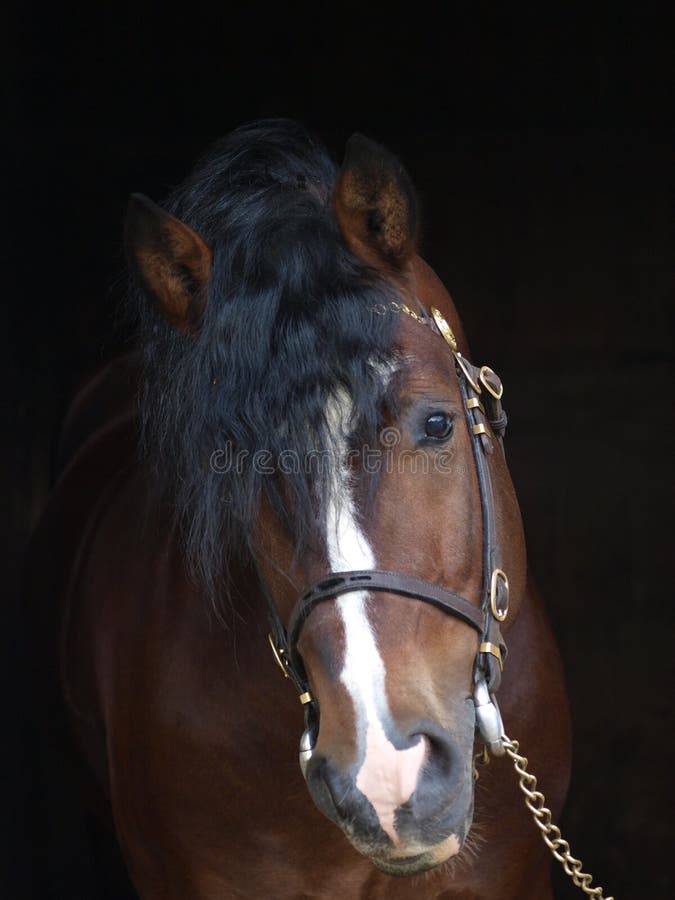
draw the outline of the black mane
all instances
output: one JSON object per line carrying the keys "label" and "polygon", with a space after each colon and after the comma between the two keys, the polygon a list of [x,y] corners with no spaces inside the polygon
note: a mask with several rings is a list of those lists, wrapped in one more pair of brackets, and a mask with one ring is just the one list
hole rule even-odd
{"label": "black mane", "polygon": [[[194,228],[213,249],[213,268],[202,327],[195,337],[168,326],[145,297],[140,298],[141,333],[145,359],[142,411],[144,447],[180,520],[189,565],[214,600],[226,589],[229,560],[253,549],[256,514],[263,498],[271,505],[299,548],[322,531],[330,473],[308,473],[303,465],[282,477],[259,472],[251,463],[254,452],[267,449],[273,467],[284,452],[301,461],[332,448],[336,438],[325,413],[336,393],[347,392],[353,405],[352,426],[359,441],[374,442],[380,420],[383,393],[380,365],[390,360],[393,317],[373,315],[372,307],[392,299],[392,289],[350,254],[339,235],[331,202],[337,168],[321,144],[297,124],[282,119],[245,125],[214,145],[165,203],[165,208]],[[248,451],[248,463],[225,472],[228,448],[235,454]]]}

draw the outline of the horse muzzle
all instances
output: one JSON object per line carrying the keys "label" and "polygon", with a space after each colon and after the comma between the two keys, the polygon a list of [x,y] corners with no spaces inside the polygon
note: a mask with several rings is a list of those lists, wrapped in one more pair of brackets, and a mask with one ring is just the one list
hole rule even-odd
{"label": "horse muzzle", "polygon": [[319,747],[313,752],[309,749],[310,737],[304,735],[304,773],[311,796],[319,810],[341,828],[355,848],[382,870],[394,875],[416,874],[436,866],[459,852],[471,825],[473,813],[472,740],[458,742],[438,725],[426,721],[407,738],[398,738],[397,749],[390,749],[388,758],[367,756],[346,769],[339,766]]}

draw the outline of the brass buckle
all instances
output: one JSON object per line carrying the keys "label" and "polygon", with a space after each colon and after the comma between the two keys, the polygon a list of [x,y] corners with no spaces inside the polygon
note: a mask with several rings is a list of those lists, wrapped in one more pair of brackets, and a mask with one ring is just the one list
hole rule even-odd
{"label": "brass buckle", "polygon": [[[501,399],[503,392],[503,384],[498,376],[491,367],[485,365],[480,368],[479,379],[485,388],[492,397],[497,400]],[[488,381],[485,373],[490,373],[495,376],[499,383],[499,388],[497,392]]]}
{"label": "brass buckle", "polygon": [[[492,573],[490,587],[490,604],[492,613],[497,620],[501,622],[505,620],[508,614],[509,602],[508,598],[509,590],[509,585],[508,578],[505,572],[499,568],[495,568]],[[497,605],[497,581],[499,577],[503,580],[506,591],[506,605],[504,609],[500,610]]]}
{"label": "brass buckle", "polygon": [[453,352],[457,352],[457,342],[453,332],[443,315],[437,308],[431,306],[430,312],[441,334],[441,335],[451,348]]}
{"label": "brass buckle", "polygon": [[277,648],[271,633],[268,633],[268,640],[273,653],[274,659],[281,670],[285,678],[289,678],[290,677],[282,659],[281,656],[285,651],[281,648]]}
{"label": "brass buckle", "polygon": [[475,381],[469,369],[469,365],[459,352],[455,352],[454,355],[457,362],[472,388],[477,394],[481,394],[482,392],[480,384]]}

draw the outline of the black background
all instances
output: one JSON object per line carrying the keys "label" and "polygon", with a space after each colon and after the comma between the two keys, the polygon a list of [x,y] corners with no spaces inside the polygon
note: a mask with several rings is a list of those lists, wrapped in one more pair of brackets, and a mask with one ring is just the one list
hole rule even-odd
{"label": "black background", "polygon": [[[236,125],[261,116],[291,115],[317,130],[338,157],[349,134],[359,129],[386,144],[403,159],[419,189],[425,213],[423,253],[445,281],[463,316],[476,362],[488,362],[504,377],[509,418],[508,455],[524,513],[531,561],[545,596],[564,656],[575,728],[575,761],[571,792],[562,824],[576,854],[616,898],[671,897],[672,622],[673,568],[673,322],[671,249],[673,28],[664,6],[597,4],[585,13],[535,7],[526,12],[462,3],[384,11],[345,5],[240,6],[187,4],[178,11],[119,3],[68,10],[26,2],[3,11],[3,140],[2,469],[4,576],[6,592],[5,756],[8,869],[0,888],[3,898],[33,898],[31,873],[41,870],[57,897],[99,897],[91,879],[78,883],[87,848],[71,840],[72,859],[54,862],[51,835],[63,827],[36,808],[32,752],[18,736],[25,711],[23,660],[16,651],[17,589],[23,545],[46,499],[52,438],[70,392],[84,374],[123,345],[114,310],[123,290],[122,220],[128,192],[143,191],[159,201],[208,143]],[[73,890],[59,888],[50,867],[71,873]],[[577,897],[559,878],[557,897]]]}

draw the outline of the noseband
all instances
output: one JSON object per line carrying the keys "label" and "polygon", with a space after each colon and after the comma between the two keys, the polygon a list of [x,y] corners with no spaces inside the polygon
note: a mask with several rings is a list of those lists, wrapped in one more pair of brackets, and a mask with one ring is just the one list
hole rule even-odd
{"label": "noseband", "polygon": [[459,353],[453,332],[440,312],[433,307],[430,314],[420,305],[421,315],[399,302],[373,310],[380,315],[390,311],[405,313],[443,337],[452,352],[478,479],[482,514],[483,538],[481,604],[477,606],[444,586],[399,573],[376,570],[335,572],[321,579],[302,593],[293,610],[286,630],[275,607],[270,601],[271,632],[269,639],[276,660],[283,672],[294,684],[305,710],[305,731],[301,741],[300,758],[303,771],[311,756],[318,732],[318,702],[312,697],[303,663],[297,647],[303,625],[316,606],[343,594],[356,591],[383,591],[425,602],[459,619],[476,630],[479,639],[473,673],[476,722],[480,735],[493,754],[501,755],[505,752],[502,739],[504,732],[500,714],[494,695],[499,686],[506,649],[500,628],[508,613],[509,599],[508,579],[503,569],[500,548],[497,541],[494,500],[488,457],[493,453],[495,440],[503,453],[503,437],[507,421],[501,402],[503,387],[499,378],[487,365],[477,369]]}

